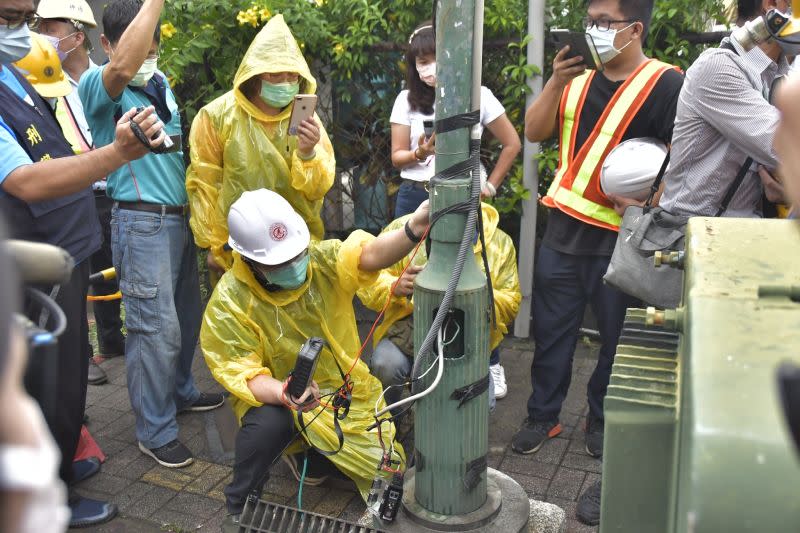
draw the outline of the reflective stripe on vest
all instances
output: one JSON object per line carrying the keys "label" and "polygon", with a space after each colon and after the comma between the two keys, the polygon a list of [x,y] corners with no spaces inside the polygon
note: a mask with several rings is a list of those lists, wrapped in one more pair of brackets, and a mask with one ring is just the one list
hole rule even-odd
{"label": "reflective stripe on vest", "polygon": [[613,205],[600,189],[599,178],[602,162],[611,150],[620,143],[625,132],[663,73],[676,67],[651,59],[641,65],[616,91],[598,120],[593,130],[579,151],[575,153],[577,125],[595,71],[590,71],[571,81],[562,94],[560,109],[561,129],[559,168],[543,202],[546,206],[555,207],[587,223],[617,231],[621,218],[613,209]]}
{"label": "reflective stripe on vest", "polygon": [[71,146],[75,154],[85,153],[91,150],[91,149],[78,125],[73,113],[65,97],[58,97],[55,111],[55,115],[57,120],[66,139]]}

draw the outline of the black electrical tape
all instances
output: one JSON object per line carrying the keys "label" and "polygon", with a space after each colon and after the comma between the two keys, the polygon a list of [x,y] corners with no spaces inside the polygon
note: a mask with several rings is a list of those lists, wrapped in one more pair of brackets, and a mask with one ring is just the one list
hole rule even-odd
{"label": "black electrical tape", "polygon": [[431,177],[429,181],[431,187],[433,186],[438,182],[449,180],[463,175],[464,173],[471,172],[474,167],[474,162],[473,157],[469,157],[469,158],[454,164]]}
{"label": "black electrical tape", "polygon": [[456,389],[453,392],[450,396],[450,399],[459,401],[457,408],[461,408],[466,402],[480,395],[488,390],[489,386],[489,373],[487,375],[472,383]]}
{"label": "black electrical tape", "polygon": [[467,463],[465,475],[463,479],[464,486],[468,491],[472,491],[479,483],[482,475],[486,470],[488,465],[486,455],[485,455]]}
{"label": "black electrical tape", "polygon": [[479,123],[480,121],[480,114],[479,110],[473,111],[440,119],[435,121],[435,131],[437,134],[444,133],[464,128],[469,128]]}

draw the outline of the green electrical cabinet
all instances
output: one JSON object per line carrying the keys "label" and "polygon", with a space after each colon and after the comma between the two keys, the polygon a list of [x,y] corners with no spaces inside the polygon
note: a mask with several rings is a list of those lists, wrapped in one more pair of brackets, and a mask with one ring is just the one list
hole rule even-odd
{"label": "green electrical cabinet", "polygon": [[781,360],[800,361],[800,225],[797,221],[702,218],[692,218],[687,230],[682,307],[676,310],[629,310],[619,344],[605,403],[606,420],[600,532],[673,533],[800,532],[800,456],[793,447],[777,396],[776,370]]}

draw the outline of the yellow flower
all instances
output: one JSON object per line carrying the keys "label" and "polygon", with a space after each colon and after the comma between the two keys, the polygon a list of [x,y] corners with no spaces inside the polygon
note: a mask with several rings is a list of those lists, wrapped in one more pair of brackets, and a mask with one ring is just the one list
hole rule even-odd
{"label": "yellow flower", "polygon": [[247,14],[243,11],[239,11],[236,18],[239,25],[241,26],[245,25],[248,21],[248,19]]}
{"label": "yellow flower", "polygon": [[268,20],[271,16],[270,10],[265,7],[266,8],[262,8],[259,12],[260,20],[263,22]]}
{"label": "yellow flower", "polygon": [[342,43],[338,43],[334,46],[333,50],[336,55],[340,55],[343,53],[345,49]]}
{"label": "yellow flower", "polygon": [[171,22],[167,22],[162,24],[160,28],[162,36],[166,39],[173,37],[177,32],[177,30]]}

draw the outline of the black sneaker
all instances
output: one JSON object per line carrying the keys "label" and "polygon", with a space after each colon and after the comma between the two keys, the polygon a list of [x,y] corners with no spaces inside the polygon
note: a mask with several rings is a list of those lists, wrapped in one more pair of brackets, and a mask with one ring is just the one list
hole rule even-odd
{"label": "black sneaker", "polygon": [[201,393],[197,400],[191,404],[181,409],[181,412],[193,411],[198,412],[207,411],[215,409],[223,405],[225,401],[224,395],[220,393]]}
{"label": "black sneaker", "polygon": [[545,441],[560,434],[562,430],[561,424],[557,422],[538,422],[534,421],[530,418],[526,418],[522,426],[517,432],[512,439],[512,447],[513,451],[523,454],[530,454],[539,450]]}
{"label": "black sneaker", "polygon": [[594,526],[600,524],[601,483],[600,479],[588,488],[578,499],[576,510],[576,514],[579,521],[587,525]]}
{"label": "black sneaker", "polygon": [[140,442],[138,444],[140,451],[156,460],[161,465],[168,468],[178,468],[187,466],[193,462],[193,458],[191,453],[187,447],[182,444],[179,440],[176,439],[171,442],[161,447],[150,449],[146,447]]}
{"label": "black sneaker", "polygon": [[[317,486],[322,484],[328,479],[330,470],[330,462],[321,455],[309,452],[308,459],[308,464],[304,481],[304,485],[313,486]],[[282,460],[287,464],[295,479],[299,482],[302,474],[303,464],[305,460],[304,454],[300,453],[298,454],[286,454],[282,456]]]}
{"label": "black sneaker", "polygon": [[585,429],[585,448],[587,453],[591,456],[597,458],[601,458],[603,454],[604,430],[604,420],[594,417],[590,414],[587,418]]}

